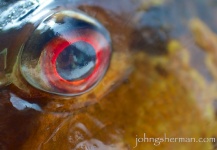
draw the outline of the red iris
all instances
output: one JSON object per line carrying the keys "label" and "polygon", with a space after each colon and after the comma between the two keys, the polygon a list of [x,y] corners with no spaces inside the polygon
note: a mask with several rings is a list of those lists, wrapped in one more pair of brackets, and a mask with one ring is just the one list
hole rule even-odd
{"label": "red iris", "polygon": [[[40,59],[42,71],[50,84],[51,85],[59,90],[69,93],[80,93],[87,90],[88,89],[93,85],[95,84],[105,71],[108,65],[108,64],[110,57],[111,49],[109,44],[103,35],[100,33],[91,29],[78,29],[71,32],[65,34],[61,36],[55,38],[50,41],[44,48],[43,54],[42,54]],[[86,77],[78,80],[70,81],[67,80],[60,76],[60,75],[57,70],[56,66],[56,62],[58,57],[62,51],[63,51],[69,46],[77,42],[85,42],[91,45],[95,51],[96,57],[95,65],[93,71]]]}

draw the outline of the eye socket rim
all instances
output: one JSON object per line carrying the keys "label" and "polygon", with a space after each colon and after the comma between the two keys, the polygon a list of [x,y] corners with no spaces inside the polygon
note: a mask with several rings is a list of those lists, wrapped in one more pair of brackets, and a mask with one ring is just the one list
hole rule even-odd
{"label": "eye socket rim", "polygon": [[[96,34],[97,33],[102,34],[102,38],[103,36],[105,40],[106,41],[108,50],[107,57],[107,64],[103,70],[102,68],[103,72],[102,71],[101,76],[98,77],[95,83],[83,91],[82,91],[75,93],[67,93],[56,91],[49,90],[43,87],[39,84],[34,84],[37,82],[33,82],[31,81],[35,79],[34,78],[28,79],[27,75],[24,73],[27,71],[21,71],[21,73],[26,81],[32,86],[39,90],[49,93],[61,96],[70,96],[70,97],[74,96],[78,96],[88,92],[94,88],[102,79],[105,75],[109,67],[112,54],[112,45],[110,35],[106,28],[97,20],[96,19],[89,16],[83,12],[79,10],[60,10],[48,16],[39,23],[33,32],[33,34],[40,25],[42,23],[51,17],[56,14],[61,13],[66,15],[69,11],[71,17],[75,17],[77,19],[86,19],[84,20],[88,22],[87,23],[91,24],[97,28]],[[22,57],[23,52],[25,48],[25,46],[28,41],[27,39],[27,42],[23,44],[23,45],[20,51],[20,57]],[[22,68],[21,61],[17,61],[20,63],[20,70],[22,70]],[[30,38],[32,36],[31,34]],[[82,18],[79,18],[80,17]]]}

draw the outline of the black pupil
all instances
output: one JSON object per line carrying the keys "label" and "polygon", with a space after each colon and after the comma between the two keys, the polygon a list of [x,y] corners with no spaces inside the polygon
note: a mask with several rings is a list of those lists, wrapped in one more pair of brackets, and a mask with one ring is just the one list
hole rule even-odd
{"label": "black pupil", "polygon": [[95,66],[96,56],[96,54],[94,48],[89,44],[85,42],[81,41],[74,43],[66,48],[61,52],[57,58],[56,65],[57,71],[61,77],[65,79],[65,80],[72,81],[83,79],[92,73],[93,70]]}

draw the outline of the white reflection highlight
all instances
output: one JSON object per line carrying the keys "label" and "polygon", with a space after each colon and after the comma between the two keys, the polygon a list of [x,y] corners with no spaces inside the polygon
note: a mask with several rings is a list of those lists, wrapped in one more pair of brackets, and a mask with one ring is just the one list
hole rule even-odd
{"label": "white reflection highlight", "polygon": [[38,15],[33,15],[35,16],[31,18],[30,22],[34,23],[35,22],[37,21],[44,16],[47,16],[45,15],[49,14],[50,10],[46,10],[42,11],[43,12],[36,14]]}
{"label": "white reflection highlight", "polygon": [[42,111],[41,107],[39,105],[32,103],[30,103],[24,100],[19,98],[12,94],[11,95],[10,101],[15,108],[19,110],[23,110],[29,108],[33,109],[37,111]]}

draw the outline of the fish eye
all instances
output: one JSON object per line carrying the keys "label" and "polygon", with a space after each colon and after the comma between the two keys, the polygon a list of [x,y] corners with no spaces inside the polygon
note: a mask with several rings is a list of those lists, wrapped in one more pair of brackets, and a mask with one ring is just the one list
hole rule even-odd
{"label": "fish eye", "polygon": [[28,83],[29,83],[36,88],[51,93],[61,95],[72,96],[81,94],[89,90],[102,79],[109,65],[112,50],[111,47],[111,42],[109,34],[105,27],[96,20],[79,11],[64,10],[55,13],[46,18],[38,25],[22,48],[20,55],[20,67],[21,73]]}

